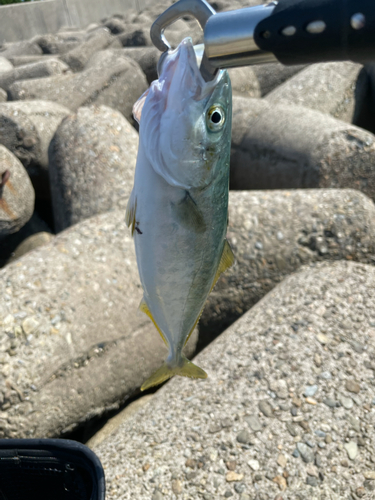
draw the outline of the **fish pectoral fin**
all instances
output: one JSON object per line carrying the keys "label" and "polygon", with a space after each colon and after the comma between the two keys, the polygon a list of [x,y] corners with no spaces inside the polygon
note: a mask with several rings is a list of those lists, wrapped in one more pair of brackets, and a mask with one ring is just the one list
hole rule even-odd
{"label": "fish pectoral fin", "polygon": [[144,313],[150,318],[157,330],[166,346],[168,347],[168,343],[163,333],[157,324],[144,298],[143,297],[139,306],[139,310]]}
{"label": "fish pectoral fin", "polygon": [[185,191],[185,195],[180,201],[176,203],[172,203],[172,212],[175,219],[177,223],[178,223],[187,229],[197,233],[202,233],[206,231],[206,224],[202,213],[199,209],[195,202],[190,195],[188,191]]}
{"label": "fish pectoral fin", "polygon": [[129,198],[126,210],[125,219],[125,221],[128,227],[132,225],[131,232],[132,236],[133,236],[135,228],[136,221],[136,217],[137,199],[134,193],[134,189],[133,189]]}
{"label": "fish pectoral fin", "polygon": [[210,291],[212,291],[221,275],[223,273],[233,265],[235,261],[235,257],[231,248],[227,240],[225,240],[224,245],[223,252],[221,258],[215,277]]}
{"label": "fish pectoral fin", "polygon": [[176,375],[187,377],[195,379],[203,379],[207,378],[207,373],[202,369],[197,366],[186,358],[187,357],[182,356],[182,365],[174,367],[170,367],[166,362],[150,377],[145,381],[141,388],[141,392],[149,388],[160,384],[172,377]]}

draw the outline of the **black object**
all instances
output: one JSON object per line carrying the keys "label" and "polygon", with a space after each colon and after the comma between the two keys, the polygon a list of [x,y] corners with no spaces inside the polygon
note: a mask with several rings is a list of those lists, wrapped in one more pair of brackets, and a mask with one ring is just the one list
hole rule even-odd
{"label": "black object", "polygon": [[0,500],[105,500],[105,481],[103,468],[98,458],[89,448],[75,441],[58,439],[0,439]]}
{"label": "black object", "polygon": [[[273,53],[279,61],[286,65],[311,63],[328,61],[351,60],[357,62],[375,61],[375,0],[280,0],[270,16],[260,22],[256,27],[254,34],[255,41],[259,48],[265,51]],[[310,26],[314,22],[323,22],[326,27],[319,33],[319,26]],[[296,30],[294,34],[289,34],[294,30],[284,31],[288,27],[292,27]],[[364,19],[364,25],[360,27],[360,18]]]}

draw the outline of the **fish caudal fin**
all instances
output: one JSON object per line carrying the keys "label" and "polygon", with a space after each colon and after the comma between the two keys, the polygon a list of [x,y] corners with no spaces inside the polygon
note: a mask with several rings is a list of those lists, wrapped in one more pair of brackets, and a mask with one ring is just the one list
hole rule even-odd
{"label": "fish caudal fin", "polygon": [[182,366],[170,367],[166,362],[150,377],[145,381],[141,388],[141,392],[149,388],[160,384],[172,377],[176,375],[187,377],[195,379],[203,379],[207,378],[207,373],[202,369],[197,366],[186,358],[187,357],[182,356],[183,363]]}

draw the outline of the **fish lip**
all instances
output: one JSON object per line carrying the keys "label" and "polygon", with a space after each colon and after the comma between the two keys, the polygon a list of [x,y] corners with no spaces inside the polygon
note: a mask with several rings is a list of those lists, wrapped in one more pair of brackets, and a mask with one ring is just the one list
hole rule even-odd
{"label": "fish lip", "polygon": [[217,86],[221,81],[226,73],[226,69],[219,69],[217,73],[214,78],[210,81],[206,82],[203,77],[198,66],[196,54],[194,48],[193,42],[191,37],[185,37],[176,48],[168,51],[168,54],[164,61],[162,65],[161,72],[159,79],[162,77],[163,69],[164,68],[168,58],[172,58],[181,50],[188,50],[188,51],[192,57],[189,58],[190,66],[194,73],[199,83],[200,92],[195,96],[195,100],[199,101],[211,95]]}

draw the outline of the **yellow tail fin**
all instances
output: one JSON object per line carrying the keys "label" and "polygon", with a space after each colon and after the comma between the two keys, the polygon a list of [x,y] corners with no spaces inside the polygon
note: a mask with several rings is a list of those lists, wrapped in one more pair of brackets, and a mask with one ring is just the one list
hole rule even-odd
{"label": "yellow tail fin", "polygon": [[169,367],[166,362],[150,377],[145,381],[141,388],[141,392],[151,387],[158,385],[172,377],[176,375],[197,379],[203,379],[207,378],[207,374],[205,371],[194,364],[185,357],[182,356],[183,362],[182,366]]}

